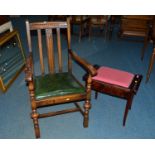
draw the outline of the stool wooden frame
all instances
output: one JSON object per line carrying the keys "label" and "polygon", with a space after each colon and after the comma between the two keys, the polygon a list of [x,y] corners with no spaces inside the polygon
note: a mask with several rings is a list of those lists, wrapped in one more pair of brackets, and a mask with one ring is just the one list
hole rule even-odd
{"label": "stool wooden frame", "polygon": [[[127,100],[125,109],[124,113],[123,122],[123,126],[125,126],[126,121],[129,109],[130,111],[132,104],[132,103],[134,96],[137,92],[140,85],[142,79],[142,75],[136,74],[135,75],[132,81],[132,82],[129,87],[129,88],[122,87],[117,85],[107,83],[95,80],[92,80],[92,84],[91,87],[93,91],[94,89],[95,93],[95,98],[96,100],[98,96],[98,92],[107,94],[112,96],[121,98]],[[100,66],[95,66],[96,69],[100,68],[98,67]],[[86,79],[86,76],[83,78]]]}

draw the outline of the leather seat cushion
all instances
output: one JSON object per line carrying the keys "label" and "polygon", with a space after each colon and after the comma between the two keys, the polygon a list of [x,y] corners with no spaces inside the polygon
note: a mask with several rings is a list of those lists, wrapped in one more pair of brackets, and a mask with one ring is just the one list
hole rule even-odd
{"label": "leather seat cushion", "polygon": [[61,96],[70,94],[81,93],[85,93],[85,89],[78,83],[76,81],[73,76],[69,73],[66,72],[64,73],[48,74],[35,77],[35,98],[39,100],[44,98],[57,96]]}

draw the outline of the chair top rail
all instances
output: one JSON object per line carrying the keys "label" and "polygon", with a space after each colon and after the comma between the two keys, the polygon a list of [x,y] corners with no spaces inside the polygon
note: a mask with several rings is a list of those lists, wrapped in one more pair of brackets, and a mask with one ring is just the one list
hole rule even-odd
{"label": "chair top rail", "polygon": [[40,22],[30,23],[30,30],[42,29],[57,28],[67,28],[67,22],[56,22],[58,21],[54,22],[50,22],[44,21],[46,22]]}

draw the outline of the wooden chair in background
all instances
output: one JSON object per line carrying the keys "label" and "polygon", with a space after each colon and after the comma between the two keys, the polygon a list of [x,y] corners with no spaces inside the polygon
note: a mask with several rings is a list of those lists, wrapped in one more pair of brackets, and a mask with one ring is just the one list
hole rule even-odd
{"label": "wooden chair in background", "polygon": [[[30,54],[27,59],[25,72],[26,74],[26,80],[28,87],[30,97],[32,112],[31,116],[33,120],[36,139],[40,137],[40,131],[38,118],[42,118],[67,113],[73,112],[80,111],[84,118],[83,123],[84,127],[88,127],[89,114],[89,110],[91,107],[90,101],[91,93],[91,86],[92,76],[96,75],[96,69],[91,65],[83,59],[79,57],[76,53],[72,51],[71,46],[70,21],[69,17],[66,21],[60,22],[41,22],[29,23],[29,21],[26,21],[26,27],[28,43],[29,51]],[[78,64],[85,70],[89,73],[87,81],[85,86],[82,85],[73,74],[74,70],[72,65],[72,61],[74,61]],[[38,58],[34,56],[35,52],[33,48],[31,40],[35,38],[31,36],[31,31],[37,31],[38,37],[38,45],[34,45],[39,47],[39,53],[40,61],[41,73],[36,74],[38,67],[34,64],[33,58]],[[75,103],[75,107],[68,109],[53,112],[38,114],[38,108],[49,106],[56,106],[68,103],[72,103],[73,102]],[[61,34],[60,36],[61,29],[66,29],[67,35],[68,51],[61,50]],[[46,42],[47,56],[44,60],[43,58],[46,54],[43,49],[44,45],[42,42],[43,38]],[[66,72],[64,63],[66,62],[64,59],[63,55],[65,56],[68,55],[67,60],[68,58],[68,68]],[[77,102],[79,101],[84,101],[84,110]],[[58,55],[56,60],[53,59],[56,58],[56,51],[53,49],[57,49]],[[54,41],[56,41],[57,48],[54,48]],[[48,69],[46,71],[45,63],[47,62]],[[56,34],[51,33],[56,29]],[[58,70],[56,70],[56,66],[58,66]],[[46,33],[41,33],[44,31]],[[63,52],[67,53],[62,54]],[[58,65],[55,64],[58,62]],[[45,34],[45,36],[41,35]],[[63,40],[66,41],[66,39]]]}
{"label": "wooden chair in background", "polygon": [[143,60],[145,50],[147,46],[148,42],[150,26],[150,22],[152,22],[152,16],[138,15],[123,15],[125,16],[121,16],[120,31],[120,37],[139,37],[143,38],[143,43],[144,41],[143,47],[141,53],[141,59]]}
{"label": "wooden chair in background", "polygon": [[107,37],[108,29],[108,17],[110,16],[104,15],[90,15],[89,18],[89,25],[88,23],[89,27],[88,25],[89,29],[89,38],[90,40],[92,35],[93,29],[93,28],[98,27],[100,28],[100,32],[103,32],[104,29],[105,35],[104,33],[105,39]]}
{"label": "wooden chair in background", "polygon": [[79,43],[81,40],[81,38],[87,34],[87,30],[88,20],[89,20],[88,16],[82,15],[75,15],[71,16],[71,23],[72,29],[71,29],[73,34],[74,30],[73,32],[73,26],[75,25],[79,25],[79,34],[78,32],[79,36]]}
{"label": "wooden chair in background", "polygon": [[153,48],[152,55],[151,55],[149,64],[148,69],[146,76],[146,82],[148,82],[150,77],[151,71],[152,73],[153,66],[155,59],[155,18],[153,19],[152,30],[152,34],[151,32],[152,36],[151,34],[153,43]]}

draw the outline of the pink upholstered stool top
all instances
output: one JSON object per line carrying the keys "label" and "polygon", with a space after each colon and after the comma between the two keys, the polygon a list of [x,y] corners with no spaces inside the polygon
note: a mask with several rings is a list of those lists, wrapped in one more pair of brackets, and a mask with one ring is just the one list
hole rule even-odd
{"label": "pink upholstered stool top", "polygon": [[116,69],[111,68],[109,67],[105,67],[104,66],[100,67],[97,71],[97,75],[92,78],[93,80],[102,81],[100,82],[105,82],[107,83],[116,85],[128,88],[130,85],[133,79],[134,75],[134,74],[124,71]]}

